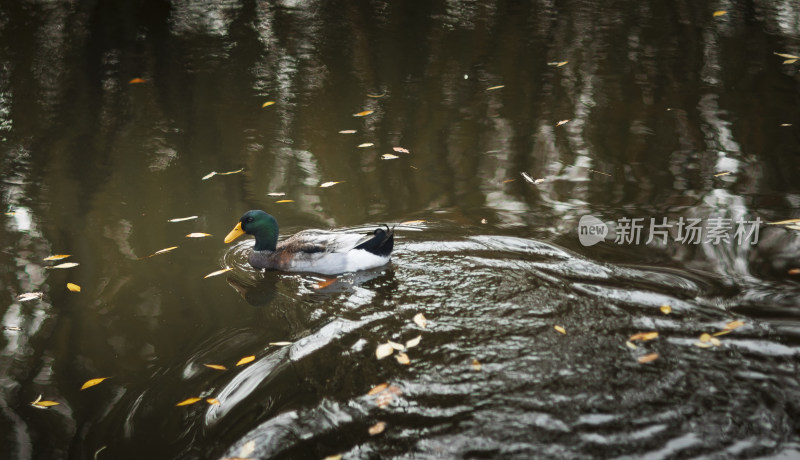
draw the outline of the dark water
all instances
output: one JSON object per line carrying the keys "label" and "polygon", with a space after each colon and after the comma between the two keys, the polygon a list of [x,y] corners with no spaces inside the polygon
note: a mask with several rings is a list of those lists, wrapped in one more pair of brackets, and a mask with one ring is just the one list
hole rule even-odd
{"label": "dark water", "polygon": [[[800,55],[800,5],[795,1],[708,2],[260,1],[20,1],[0,3],[0,168],[1,216],[0,457],[12,459],[273,458],[499,458],[800,458],[800,289],[798,229],[765,223],[800,218],[800,63],[774,53]],[[264,208],[279,218],[284,235],[306,228],[370,229],[379,224],[425,220],[398,225],[394,263],[383,269],[344,276],[325,288],[314,275],[255,272],[244,264],[249,241],[227,246],[221,241],[245,209]],[[589,214],[616,230],[594,246],[579,241],[579,219]],[[410,365],[375,357],[376,346],[389,340],[402,343],[421,335],[420,345],[407,350]],[[644,218],[641,241],[625,240],[625,218]],[[647,243],[651,218],[673,224],[668,235]],[[734,239],[738,223],[759,222],[757,239]],[[678,239],[690,218],[706,228],[697,241]],[[189,397],[215,398],[220,404],[175,405]],[[744,324],[711,340],[700,334],[722,332],[732,320]],[[629,341],[633,334],[653,331],[657,339]],[[39,398],[60,404],[43,410],[30,404]],[[420,312],[429,319],[425,330],[411,320]],[[379,395],[366,394],[383,381],[392,385]],[[79,390],[85,381],[110,376],[95,387]],[[41,291],[43,297],[21,302],[19,294]],[[387,423],[382,434],[367,433],[379,420]],[[81,264],[64,270],[47,268],[65,261]],[[43,262],[50,254],[72,254],[62,261]],[[235,269],[209,279],[203,276],[226,266]],[[184,238],[189,232],[208,232],[212,238]],[[715,221],[727,239],[711,237]],[[237,360],[251,354],[255,361],[236,367]]]}

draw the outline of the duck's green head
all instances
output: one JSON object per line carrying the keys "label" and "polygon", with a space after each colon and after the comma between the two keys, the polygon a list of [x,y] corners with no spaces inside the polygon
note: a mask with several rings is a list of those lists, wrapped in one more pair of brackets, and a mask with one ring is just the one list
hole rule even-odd
{"label": "duck's green head", "polygon": [[275,251],[278,237],[278,224],[275,218],[266,212],[259,210],[251,210],[244,214],[237,225],[233,228],[225,238],[224,242],[229,243],[245,233],[255,236],[255,245],[254,250],[260,251],[267,250]]}

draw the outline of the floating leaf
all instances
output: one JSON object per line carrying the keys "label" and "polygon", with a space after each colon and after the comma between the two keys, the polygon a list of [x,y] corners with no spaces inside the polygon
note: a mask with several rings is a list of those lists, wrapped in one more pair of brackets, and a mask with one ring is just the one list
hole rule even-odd
{"label": "floating leaf", "polygon": [[206,402],[210,405],[219,405],[220,403],[220,401],[215,398],[206,398]]}
{"label": "floating leaf", "polygon": [[399,156],[392,154],[387,153],[382,155],[381,158],[385,160],[395,159],[399,158]]}
{"label": "floating leaf", "polygon": [[716,337],[711,337],[709,340],[709,341],[712,345],[717,347],[721,346],[721,341]]}
{"label": "floating leaf", "polygon": [[427,320],[423,313],[417,313],[413,318],[414,323],[420,327],[421,328],[425,329],[427,325]]}
{"label": "floating leaf", "polygon": [[705,342],[696,342],[692,345],[699,347],[700,348],[709,348],[713,346],[711,343]]}
{"label": "floating leaf", "polygon": [[352,115],[356,117],[361,117],[369,115],[375,112],[373,111],[375,110],[367,110],[365,111],[359,112],[355,114]]}
{"label": "floating leaf", "polygon": [[374,98],[381,98],[385,96],[386,96],[387,93],[385,92],[383,93],[378,95],[370,94],[366,94],[367,97]]}
{"label": "floating leaf", "polygon": [[57,254],[59,255],[52,255],[47,257],[42,260],[46,261],[50,261],[59,260],[66,258],[71,257],[71,255],[61,254]]}
{"label": "floating leaf", "polygon": [[255,360],[255,356],[254,355],[250,355],[240,359],[236,364],[236,366],[240,366],[242,365],[247,364]]}
{"label": "floating leaf", "polygon": [[207,278],[219,275],[228,271],[233,270],[233,267],[227,267],[227,268],[215,271],[208,274],[204,276],[204,279]]}
{"label": "floating leaf", "polygon": [[565,328],[559,325],[554,325],[554,329],[560,333],[566,335],[566,331]]}
{"label": "floating leaf", "polygon": [[795,60],[800,59],[800,56],[792,55],[793,54],[779,53],[774,53],[775,55],[791,60]]}
{"label": "floating leaf", "polygon": [[175,405],[178,406],[184,406],[193,404],[201,400],[203,398],[194,397],[183,400]]}
{"label": "floating leaf", "polygon": [[2,329],[8,331],[19,331],[23,330],[19,327],[15,326],[3,326]]}
{"label": "floating leaf", "polygon": [[45,408],[55,406],[60,404],[59,402],[47,400],[39,400],[30,404],[34,406]]}
{"label": "floating leaf", "polygon": [[139,77],[131,79],[128,83],[131,84],[139,84],[144,83],[147,81]]}
{"label": "floating leaf", "polygon": [[506,179],[508,180],[504,180],[503,183],[507,183],[514,182],[517,180],[515,179]]}
{"label": "floating leaf", "polygon": [[381,433],[385,430],[386,424],[385,422],[381,421],[380,421],[368,429],[368,433],[373,436]]}
{"label": "floating leaf", "polygon": [[729,330],[733,330],[744,325],[744,322],[740,320],[736,320],[730,322],[725,325],[724,329]]}
{"label": "floating leaf", "polygon": [[281,196],[285,196],[285,192],[273,192],[266,194],[269,196],[276,197]]}
{"label": "floating leaf", "polygon": [[426,220],[420,220],[414,220],[401,222],[399,225],[403,226],[408,225],[420,225],[427,222]]}
{"label": "floating leaf", "polygon": [[410,364],[410,360],[407,354],[403,352],[399,352],[395,357],[398,363],[404,365],[408,365]]}
{"label": "floating leaf", "polygon": [[504,88],[504,85],[497,85],[499,86],[495,86],[487,88],[486,91],[491,91],[499,89]]}
{"label": "floating leaf", "polygon": [[353,134],[357,132],[357,130],[342,130],[338,132],[341,134]]}
{"label": "floating leaf", "polygon": [[713,14],[713,17],[719,17],[727,14],[727,11],[721,10],[717,11],[716,10]]}
{"label": "floating leaf", "polygon": [[202,177],[201,180],[206,180],[216,175],[217,174],[216,171],[212,171],[212,172]]}
{"label": "floating leaf", "polygon": [[157,255],[166,253],[178,248],[178,246],[173,246],[175,247],[170,247],[159,250],[154,253],[153,254],[153,255]]}
{"label": "floating leaf", "polygon": [[789,127],[794,126],[790,123],[784,123],[779,126],[781,127]]}
{"label": "floating leaf", "polygon": [[480,224],[486,224],[488,223],[487,219],[483,218],[482,218],[480,222],[482,223]]}
{"label": "floating leaf", "polygon": [[386,343],[384,344],[380,344],[376,349],[376,356],[379,360],[384,358],[393,354],[394,349],[390,343]]}
{"label": "floating leaf", "polygon": [[471,366],[474,371],[479,372],[481,371],[482,367],[481,363],[476,359],[473,359]]}
{"label": "floating leaf", "polygon": [[255,441],[251,440],[244,444],[240,450],[239,457],[247,457],[255,451],[255,446],[256,448]]}
{"label": "floating leaf", "polygon": [[325,188],[330,187],[339,183],[341,183],[344,181],[329,181],[331,182],[327,182],[320,184],[319,188]]}
{"label": "floating leaf", "polygon": [[191,233],[186,235],[187,238],[200,238],[212,236],[212,235],[207,233],[203,233],[197,232],[199,233]]}
{"label": "floating leaf", "polygon": [[279,200],[275,202],[276,204],[281,203],[291,203],[295,201],[290,199],[285,199],[283,200]]}
{"label": "floating leaf", "polygon": [[719,177],[726,176],[732,174],[732,172],[730,171],[725,171],[718,173],[714,174],[714,177]]}
{"label": "floating leaf", "polygon": [[371,388],[367,394],[369,396],[371,396],[379,393],[385,390],[390,385],[387,383],[382,383]]}
{"label": "floating leaf", "polygon": [[363,143],[356,146],[359,148],[364,148],[374,146],[374,143]]}
{"label": "floating leaf", "polygon": [[217,370],[227,370],[227,367],[223,365],[215,364],[202,364],[206,367]]}
{"label": "floating leaf", "polygon": [[655,331],[651,332],[642,332],[632,335],[629,339],[629,341],[634,341],[638,340],[643,341],[647,341],[652,340],[658,337],[659,333]]}
{"label": "floating leaf", "polygon": [[91,387],[97,385],[107,379],[109,378],[107,377],[101,377],[103,378],[99,378],[91,379],[87,381],[81,386],[80,390],[83,390]]}
{"label": "floating leaf", "polygon": [[281,341],[277,342],[270,342],[269,345],[272,346],[287,346],[292,345],[292,342],[286,341]]}
{"label": "floating leaf", "polygon": [[638,362],[643,364],[651,362],[659,358],[659,354],[657,353],[651,353],[646,355],[645,355],[638,358]]}
{"label": "floating leaf", "polygon": [[666,304],[659,307],[660,311],[664,314],[669,314],[672,312],[672,308],[670,305],[666,305]]}
{"label": "floating leaf", "polygon": [[402,147],[393,147],[393,151],[399,152],[402,153],[410,153],[409,150],[406,149]]}
{"label": "floating leaf", "polygon": [[342,459],[342,455],[340,454],[334,454],[336,455],[331,455],[324,458],[323,460],[340,460]]}
{"label": "floating leaf", "polygon": [[59,269],[62,269],[71,268],[79,265],[79,263],[69,262],[68,263],[64,263],[50,267],[47,268]]}
{"label": "floating leaf", "polygon": [[800,222],[800,219],[796,218],[794,219],[790,219],[781,221],[773,222],[768,222],[767,225],[783,225],[792,224]]}
{"label": "floating leaf", "polygon": [[557,122],[556,127],[561,126],[569,122],[571,120],[569,119],[565,119],[563,120],[559,120],[561,121]]}
{"label": "floating leaf", "polygon": [[639,347],[633,343],[629,341],[626,341],[625,344],[628,348],[632,349],[636,349]]}
{"label": "floating leaf", "polygon": [[550,66],[560,67],[565,65],[569,62],[567,61],[556,61],[552,62],[548,62],[547,65]]}
{"label": "floating leaf", "polygon": [[17,301],[23,302],[35,299],[39,299],[43,298],[43,293],[41,292],[33,292],[29,293],[24,293],[17,296]]}
{"label": "floating leaf", "polygon": [[229,175],[236,174],[240,173],[244,171],[244,168],[240,168],[239,170],[224,172],[218,172],[215,174],[220,175]]}
{"label": "floating leaf", "polygon": [[66,285],[69,291],[74,292],[79,292],[81,291],[81,287],[79,285],[72,283],[67,283],[67,285]]}
{"label": "floating leaf", "polygon": [[189,217],[176,218],[168,220],[168,222],[173,222],[171,223],[186,221],[196,219],[199,217],[197,216],[187,216]]}
{"label": "floating leaf", "polygon": [[532,184],[536,183],[535,182],[533,178],[528,174],[525,172],[521,172],[522,177],[528,182]]}
{"label": "floating leaf", "polygon": [[268,102],[264,102],[261,107],[264,108],[275,104],[275,101],[266,101]]}
{"label": "floating leaf", "polygon": [[420,335],[415,338],[407,341],[405,345],[406,348],[411,348],[415,347],[420,343],[422,336],[423,335]]}
{"label": "floating leaf", "polygon": [[401,351],[405,350],[405,347],[401,344],[391,341],[387,341],[387,342],[394,350]]}
{"label": "floating leaf", "polygon": [[699,341],[703,343],[708,342],[710,341],[711,335],[707,333],[703,333],[699,338]]}

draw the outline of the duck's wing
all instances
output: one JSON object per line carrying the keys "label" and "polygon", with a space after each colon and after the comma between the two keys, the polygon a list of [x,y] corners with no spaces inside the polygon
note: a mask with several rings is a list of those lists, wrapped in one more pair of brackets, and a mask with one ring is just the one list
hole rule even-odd
{"label": "duck's wing", "polygon": [[277,250],[293,253],[320,254],[321,253],[345,253],[353,249],[365,240],[369,239],[369,235],[333,232],[318,230],[306,230],[298,233],[278,244]]}
{"label": "duck's wing", "polygon": [[[282,269],[293,271],[306,271],[327,274],[335,274],[378,267],[388,263],[392,244],[392,234],[380,229],[371,234],[345,233],[310,230],[301,232],[279,243],[273,256],[281,261]],[[378,245],[379,240],[384,243]]]}

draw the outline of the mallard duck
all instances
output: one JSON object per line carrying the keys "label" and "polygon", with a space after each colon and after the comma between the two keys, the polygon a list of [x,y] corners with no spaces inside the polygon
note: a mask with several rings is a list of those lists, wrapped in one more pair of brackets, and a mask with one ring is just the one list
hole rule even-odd
{"label": "mallard duck", "polygon": [[223,241],[228,244],[243,234],[255,235],[255,245],[248,257],[249,264],[255,268],[299,272],[310,272],[331,275],[379,267],[388,264],[393,246],[393,228],[379,228],[368,234],[334,232],[319,230],[308,230],[302,231],[278,243],[278,222],[272,215],[260,210],[252,210],[245,213]]}

